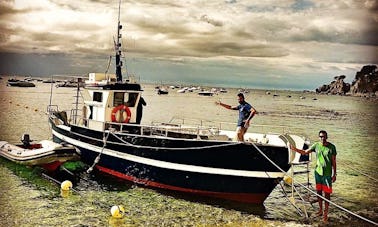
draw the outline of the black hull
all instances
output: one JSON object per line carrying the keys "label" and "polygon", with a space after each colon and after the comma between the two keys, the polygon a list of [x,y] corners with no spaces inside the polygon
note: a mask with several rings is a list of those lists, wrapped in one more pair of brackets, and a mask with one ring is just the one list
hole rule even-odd
{"label": "black hull", "polygon": [[[72,144],[80,150],[82,161],[88,164],[92,165],[101,152],[100,159],[96,166],[99,170],[123,179],[147,186],[197,194],[207,196],[211,196],[241,202],[261,204],[266,199],[282,177],[282,173],[265,158],[250,144],[228,142],[224,141],[213,141],[182,139],[173,139],[158,137],[151,137],[134,134],[125,134],[109,135],[105,148],[103,150],[103,133],[101,132],[73,126],[69,130],[57,127],[52,123],[54,142],[64,141]],[[289,169],[287,148],[262,145],[258,147],[285,171]]]}

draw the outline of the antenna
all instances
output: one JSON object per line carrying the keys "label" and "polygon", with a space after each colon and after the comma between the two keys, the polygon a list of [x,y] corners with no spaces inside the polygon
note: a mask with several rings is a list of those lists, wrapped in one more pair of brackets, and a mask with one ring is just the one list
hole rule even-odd
{"label": "antenna", "polygon": [[121,56],[122,54],[121,49],[121,45],[120,41],[122,34],[121,36],[120,30],[122,29],[122,25],[120,23],[120,16],[121,0],[119,0],[118,18],[117,31],[117,38],[115,44],[115,49],[116,55],[115,53],[116,59],[116,72],[117,82],[122,82],[122,74],[121,70],[122,66]]}

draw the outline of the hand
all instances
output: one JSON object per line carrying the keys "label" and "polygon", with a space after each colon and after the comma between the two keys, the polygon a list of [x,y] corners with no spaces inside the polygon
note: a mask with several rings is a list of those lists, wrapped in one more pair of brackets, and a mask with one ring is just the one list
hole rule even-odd
{"label": "hand", "polygon": [[221,101],[216,101],[215,104],[217,105],[221,105]]}
{"label": "hand", "polygon": [[246,120],[248,121],[245,121],[244,126],[246,128],[248,128],[250,124],[250,121]]}
{"label": "hand", "polygon": [[332,182],[333,184],[336,180],[336,176],[335,174],[332,178]]}
{"label": "hand", "polygon": [[288,145],[290,146],[290,149],[296,151],[296,146],[295,148],[292,144]]}

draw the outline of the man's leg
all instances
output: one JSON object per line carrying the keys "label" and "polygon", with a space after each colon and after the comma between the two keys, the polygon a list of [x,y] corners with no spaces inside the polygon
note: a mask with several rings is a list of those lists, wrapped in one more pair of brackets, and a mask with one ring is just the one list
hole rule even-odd
{"label": "man's leg", "polygon": [[238,132],[238,141],[243,142],[244,140],[244,134],[246,133],[247,129],[248,128],[240,127],[240,130]]}
{"label": "man's leg", "polygon": [[[322,204],[323,200],[322,198],[318,196],[319,211],[318,211],[317,215],[321,216],[322,214],[323,216],[323,208]],[[322,192],[323,191],[319,190],[317,192],[318,195],[322,196]]]}
{"label": "man's leg", "polygon": [[[328,214],[329,202],[325,201],[325,206],[323,220],[325,222],[329,221],[328,220]],[[330,193],[326,193],[325,191],[325,198],[329,200],[330,200]]]}

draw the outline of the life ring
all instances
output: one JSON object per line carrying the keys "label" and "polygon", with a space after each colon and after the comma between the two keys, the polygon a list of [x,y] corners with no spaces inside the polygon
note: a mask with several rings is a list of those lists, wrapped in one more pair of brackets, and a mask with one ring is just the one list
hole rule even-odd
{"label": "life ring", "polygon": [[[129,108],[127,106],[123,105],[119,105],[119,106],[113,108],[111,115],[111,118],[112,122],[124,123],[128,123],[130,120],[131,116],[131,112]],[[116,116],[118,111],[122,111],[121,112],[122,115],[124,110],[126,113],[126,118],[122,121],[117,121]],[[121,117],[120,120],[122,119]]]}

